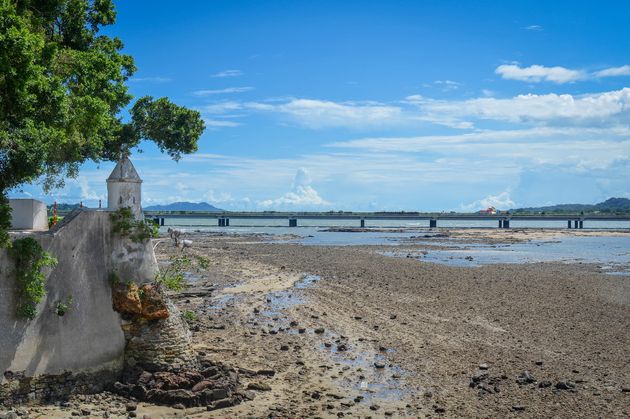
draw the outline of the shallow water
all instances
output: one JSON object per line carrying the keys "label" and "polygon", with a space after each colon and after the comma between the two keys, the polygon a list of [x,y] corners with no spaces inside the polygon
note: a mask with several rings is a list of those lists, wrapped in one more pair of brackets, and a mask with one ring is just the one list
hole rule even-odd
{"label": "shallow water", "polygon": [[402,257],[412,257],[424,261],[457,266],[476,267],[489,264],[514,263],[562,262],[567,263],[594,263],[602,265],[602,271],[610,274],[621,275],[630,275],[630,237],[604,237],[578,236],[576,237],[564,237],[551,241],[534,241],[505,244],[467,244],[452,240],[437,242],[424,242],[419,244],[430,244],[434,246],[443,246],[449,248],[416,252],[393,251],[381,253],[389,256]]}

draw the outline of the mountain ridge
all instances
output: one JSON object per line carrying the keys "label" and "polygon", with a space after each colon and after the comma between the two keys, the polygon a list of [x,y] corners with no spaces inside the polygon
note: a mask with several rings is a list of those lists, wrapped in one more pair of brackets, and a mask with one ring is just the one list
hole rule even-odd
{"label": "mountain ridge", "polygon": [[219,212],[223,212],[224,210],[216,207],[208,203],[204,202],[197,202],[199,203],[184,201],[161,205],[154,205],[143,207],[143,210],[148,211],[190,211]]}

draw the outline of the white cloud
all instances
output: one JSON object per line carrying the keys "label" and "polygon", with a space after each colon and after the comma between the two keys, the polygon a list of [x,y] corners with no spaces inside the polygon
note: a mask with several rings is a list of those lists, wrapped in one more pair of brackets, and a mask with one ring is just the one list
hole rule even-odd
{"label": "white cloud", "polygon": [[374,102],[336,102],[323,100],[305,99],[292,99],[287,102],[280,104],[259,103],[255,102],[244,104],[248,108],[260,111],[275,112],[287,115],[299,123],[311,128],[342,127],[349,127],[358,128],[390,125],[402,122],[402,109],[396,106],[392,106]]}
{"label": "white cloud", "polygon": [[168,77],[160,76],[154,76],[152,77],[134,77],[129,80],[131,82],[139,82],[158,83],[166,83],[172,81],[172,79]]}
{"label": "white cloud", "polygon": [[465,211],[475,211],[488,208],[493,207],[499,210],[504,210],[513,209],[516,205],[510,196],[511,192],[509,187],[508,189],[496,195],[489,195],[482,199],[476,201],[472,203],[465,205],[461,205],[461,209]]}
{"label": "white cloud", "polygon": [[210,90],[199,90],[192,92],[193,95],[198,96],[203,96],[223,94],[241,93],[254,90],[254,87],[246,86],[244,87],[231,87],[222,89]]}
{"label": "white cloud", "polygon": [[238,122],[227,120],[215,119],[203,118],[204,122],[207,127],[219,128],[228,127],[236,127],[242,125]]}
{"label": "white cloud", "polygon": [[546,94],[542,95],[528,94],[506,99],[488,98],[478,98],[461,101],[434,100],[415,95],[407,98],[408,102],[417,105],[423,119],[439,124],[454,126],[467,123],[471,125],[470,118],[476,119],[502,121],[517,123],[532,123],[547,124],[609,126],[619,124],[627,126],[627,122],[630,118],[630,88],[624,88],[620,90],[575,96],[568,94]]}
{"label": "white cloud", "polygon": [[618,67],[613,67],[598,71],[594,73],[594,76],[599,78],[608,77],[626,76],[630,76],[630,65],[625,65]]}
{"label": "white cloud", "polygon": [[521,28],[523,29],[533,31],[544,31],[544,29],[541,25],[533,24],[535,25],[531,25]]}
{"label": "white cloud", "polygon": [[496,68],[495,73],[506,79],[524,81],[532,83],[547,81],[560,84],[607,77],[630,76],[630,65],[625,65],[617,67],[612,67],[593,72],[588,72],[583,70],[571,69],[559,66],[549,67],[541,65],[532,65],[528,67],[522,67],[517,63],[502,65]]}
{"label": "white cloud", "polygon": [[204,113],[215,114],[222,114],[242,109],[244,107],[238,102],[230,101],[223,102],[205,105],[197,109]]}
{"label": "white cloud", "polygon": [[258,205],[264,208],[308,208],[326,206],[331,204],[323,199],[314,188],[310,185],[311,181],[308,171],[304,167],[297,170],[294,178],[292,191],[286,193],[279,198],[260,201]]}
{"label": "white cloud", "polygon": [[458,89],[462,84],[461,83],[450,80],[438,80],[434,82],[434,84],[440,87],[445,92],[454,90]]}
{"label": "white cloud", "polygon": [[243,75],[243,72],[240,70],[232,69],[230,70],[225,70],[214,74],[210,77],[216,78],[235,77]]}
{"label": "white cloud", "polygon": [[504,64],[496,68],[495,73],[500,75],[505,79],[516,80],[530,82],[536,82],[547,81],[554,82],[559,84],[578,81],[587,78],[587,74],[580,70],[574,70],[559,66],[551,67],[547,67],[540,65],[532,65],[528,67],[521,67],[517,64]]}

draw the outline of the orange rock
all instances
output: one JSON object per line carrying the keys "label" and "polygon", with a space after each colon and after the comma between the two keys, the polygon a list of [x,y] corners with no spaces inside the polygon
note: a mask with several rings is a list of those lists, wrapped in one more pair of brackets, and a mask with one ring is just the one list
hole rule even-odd
{"label": "orange rock", "polygon": [[141,313],[142,317],[148,320],[163,319],[168,318],[170,314],[162,295],[154,285],[150,284],[145,284],[140,287],[141,309]]}
{"label": "orange rock", "polygon": [[142,306],[139,294],[138,286],[134,283],[118,283],[112,287],[112,293],[113,309],[119,313],[137,315],[142,313]]}

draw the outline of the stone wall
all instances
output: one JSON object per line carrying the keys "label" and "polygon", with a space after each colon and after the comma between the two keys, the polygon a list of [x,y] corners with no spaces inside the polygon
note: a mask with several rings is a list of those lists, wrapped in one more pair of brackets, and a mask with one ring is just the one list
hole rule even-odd
{"label": "stone wall", "polygon": [[[59,389],[75,386],[78,391],[87,389],[80,382],[91,383],[97,390],[99,381],[109,382],[122,371],[126,341],[121,325],[120,315],[112,309],[110,273],[115,272],[123,279],[141,283],[152,281],[157,273],[157,266],[151,243],[134,243],[113,234],[108,211],[76,210],[56,228],[48,232],[32,232],[12,233],[13,238],[30,235],[58,260],[57,266],[49,270],[46,283],[47,294],[38,307],[38,316],[31,321],[16,317],[17,291],[12,262],[5,249],[0,250],[0,375],[0,401],[10,393],[30,398],[41,398],[46,392],[44,388],[56,380],[63,380],[63,385],[57,383]],[[72,296],[71,309],[62,317],[55,313],[56,303]]]}
{"label": "stone wall", "polygon": [[192,349],[191,337],[188,328],[179,311],[170,301],[165,300],[170,316],[164,319],[146,320],[139,318],[124,322],[123,329],[128,343],[125,352],[125,363],[130,366],[139,366],[148,371],[158,371],[164,369],[173,368],[177,369],[181,368],[194,369],[198,367],[196,355]]}

